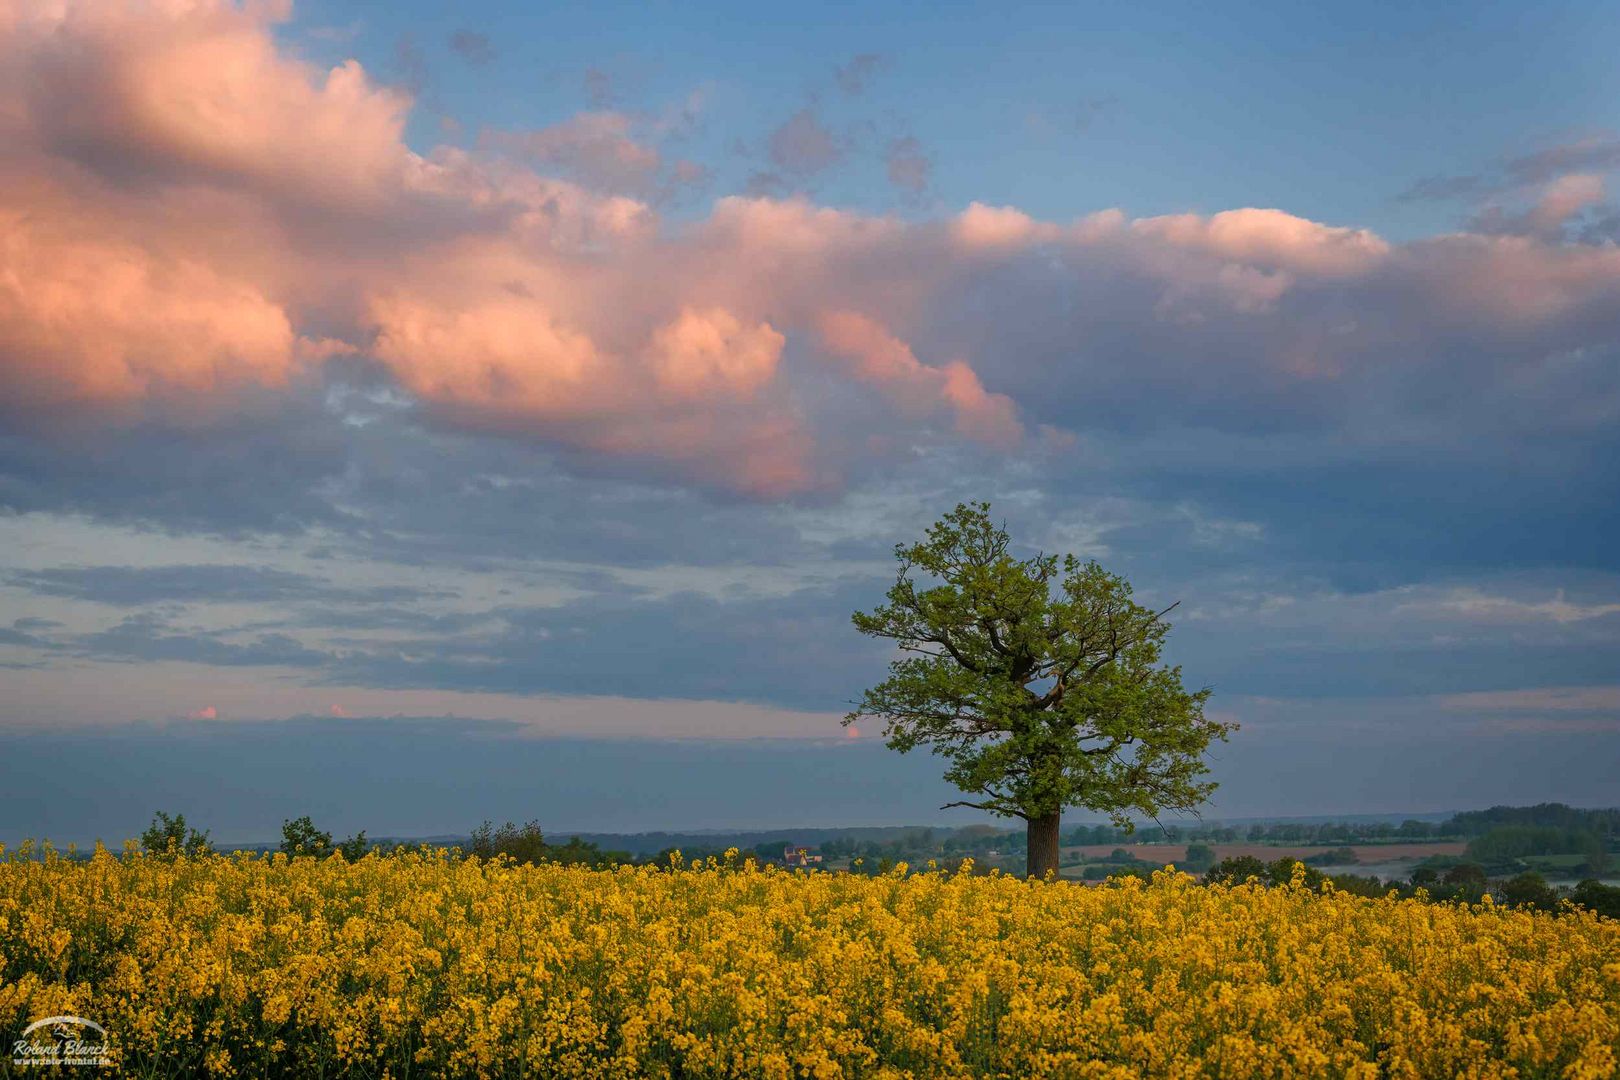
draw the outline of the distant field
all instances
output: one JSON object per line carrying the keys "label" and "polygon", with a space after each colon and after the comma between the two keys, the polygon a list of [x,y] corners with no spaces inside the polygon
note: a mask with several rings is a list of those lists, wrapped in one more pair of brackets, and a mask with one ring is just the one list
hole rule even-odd
{"label": "distant field", "polygon": [[[1268,862],[1287,857],[1301,859],[1324,852],[1354,853],[1357,860],[1364,862],[1388,862],[1406,858],[1420,859],[1438,855],[1461,856],[1466,846],[1462,841],[1447,842],[1382,843],[1347,848],[1340,846],[1296,846],[1241,843],[1211,845],[1218,860],[1230,857],[1252,856]],[[1140,860],[1156,863],[1180,863],[1186,859],[1186,845],[1172,844],[1153,844],[1133,845],[1104,844],[1062,848],[1063,856],[1083,855],[1088,858],[1106,857],[1120,846]]]}

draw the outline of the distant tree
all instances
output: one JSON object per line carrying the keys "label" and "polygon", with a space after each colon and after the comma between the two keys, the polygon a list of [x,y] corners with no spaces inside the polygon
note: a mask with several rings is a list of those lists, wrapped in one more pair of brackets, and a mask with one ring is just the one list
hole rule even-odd
{"label": "distant tree", "polygon": [[648,864],[663,870],[669,870],[674,864],[675,857],[679,854],[684,855],[676,847],[666,847],[655,854],[648,860]]}
{"label": "distant tree", "polygon": [[486,820],[471,833],[468,853],[487,860],[499,855],[507,857],[520,864],[532,864],[544,861],[549,853],[542,830],[537,821],[531,820],[520,827],[509,821],[496,828]]}
{"label": "distant tree", "polygon": [[1485,870],[1477,864],[1464,862],[1453,866],[1446,870],[1441,879],[1441,883],[1448,886],[1474,886],[1482,888],[1487,884],[1487,878]]}
{"label": "distant tree", "polygon": [[1268,879],[1272,885],[1288,885],[1296,879],[1296,867],[1302,868],[1302,873],[1298,874],[1302,886],[1317,891],[1325,880],[1325,876],[1314,868],[1306,866],[1298,860],[1285,856],[1267,865]]}
{"label": "distant tree", "polygon": [[195,858],[212,854],[213,850],[208,831],[199,832],[193,828],[188,828],[183,813],[172,816],[159,810],[154,815],[153,821],[141,835],[140,842],[145,851],[154,855],[174,856],[179,855]]}
{"label": "distant tree", "polygon": [[1503,882],[1497,892],[1498,899],[1506,905],[1553,911],[1558,908],[1558,894],[1538,873],[1526,872],[1517,875]]}
{"label": "distant tree", "polygon": [[1216,862],[1215,850],[1208,845],[1200,843],[1194,843],[1188,845],[1182,868],[1193,873],[1201,873],[1211,868]]}
{"label": "distant tree", "polygon": [[1205,884],[1242,884],[1253,878],[1266,885],[1277,886],[1290,885],[1297,877],[1305,888],[1318,890],[1326,879],[1319,871],[1286,856],[1267,864],[1252,856],[1234,856],[1223,860],[1212,867],[1204,878]]}
{"label": "distant tree", "polygon": [[1569,897],[1574,904],[1611,918],[1620,918],[1620,886],[1610,886],[1593,879],[1580,881],[1572,890]]}
{"label": "distant tree", "polygon": [[1602,874],[1607,873],[1612,864],[1612,859],[1608,852],[1600,845],[1595,848],[1587,848],[1586,853],[1586,860],[1582,865],[1581,872],[1592,874]]}
{"label": "distant tree", "polygon": [[1602,855],[1603,845],[1601,837],[1591,830],[1540,825],[1500,825],[1474,837],[1468,844],[1467,853],[1472,858],[1487,861],[1510,860],[1532,855],[1576,853]]}
{"label": "distant tree", "polygon": [[296,819],[284,820],[280,850],[290,856],[310,856],[321,859],[327,858],[334,853],[342,853],[346,860],[354,861],[362,857],[368,848],[364,830],[353,836],[334,845],[332,833],[317,829],[310,816],[306,815]]}
{"label": "distant tree", "polygon": [[1375,876],[1364,876],[1349,874],[1330,876],[1336,890],[1348,894],[1371,898],[1383,897],[1390,891],[1390,887],[1383,883],[1381,879]]}
{"label": "distant tree", "polygon": [[1186,691],[1178,668],[1161,664],[1166,615],[1135,604],[1126,580],[1071,556],[1013,557],[1009,533],[991,522],[988,503],[962,504],[930,528],[924,542],[895,547],[900,572],[883,606],[852,617],[860,633],[894,641],[903,655],[891,662],[889,678],[865,693],[845,724],[869,717],[882,718],[889,747],[903,753],[925,745],[951,762],[945,777],[973,798],[950,803],[1025,821],[1027,872],[1039,878],[1058,869],[1061,814],[1066,807],[1082,807],[1108,814],[1125,827],[1131,815],[1195,809],[1214,789],[1202,757],[1213,739],[1225,739],[1234,726],[1204,717],[1209,690]]}
{"label": "distant tree", "polygon": [[1205,876],[1205,882],[1211,884],[1242,884],[1252,877],[1264,882],[1269,881],[1269,874],[1266,864],[1261,860],[1253,856],[1233,856],[1222,860],[1210,868]]}
{"label": "distant tree", "polygon": [[335,845],[335,850],[343,856],[346,861],[353,862],[363,857],[368,849],[365,831],[361,830],[360,832]]}
{"label": "distant tree", "polygon": [[280,850],[290,856],[310,855],[321,859],[332,852],[332,837],[330,833],[317,829],[310,816],[306,815],[296,819],[284,820]]}
{"label": "distant tree", "polygon": [[575,865],[596,868],[605,868],[631,861],[629,854],[621,851],[602,851],[595,842],[585,842],[575,835],[564,845],[548,845],[544,858],[548,861],[563,865]]}
{"label": "distant tree", "polygon": [[1620,832],[1620,808],[1600,809],[1579,809],[1560,803],[1544,803],[1526,807],[1496,806],[1486,810],[1458,813],[1447,824],[1447,831],[1470,835],[1486,832],[1498,826],[1509,825],[1548,827],[1563,829],[1583,829],[1607,836]]}

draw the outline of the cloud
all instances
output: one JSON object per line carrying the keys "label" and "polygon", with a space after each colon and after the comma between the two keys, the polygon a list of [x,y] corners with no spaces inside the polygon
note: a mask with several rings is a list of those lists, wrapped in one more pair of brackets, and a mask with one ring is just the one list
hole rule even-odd
{"label": "cloud", "polygon": [[0,646],[27,649],[49,649],[54,647],[55,643],[32,632],[43,627],[29,625],[32,620],[19,619],[14,621],[11,627],[0,627]]}
{"label": "cloud", "polygon": [[396,39],[392,63],[393,70],[406,91],[413,96],[419,96],[426,88],[431,77],[425,53],[412,34],[406,33]]}
{"label": "cloud", "polygon": [[7,410],[47,410],[177,396],[198,397],[251,385],[284,386],[299,374],[304,357],[286,310],[252,283],[200,262],[107,235],[86,215],[75,220],[72,209],[45,217],[13,206],[0,253],[6,273],[0,279],[0,367]]}
{"label": "cloud", "polygon": [[549,128],[523,132],[485,132],[483,144],[520,155],[544,167],[555,168],[591,187],[644,195],[651,194],[664,160],[657,150],[634,139],[635,119],[626,114],[612,111],[596,111],[579,114]]}
{"label": "cloud", "polygon": [[925,191],[929,185],[932,169],[932,161],[916,138],[908,136],[891,141],[887,149],[886,160],[886,171],[890,183],[901,190],[915,196]]}
{"label": "cloud", "polygon": [[651,344],[654,375],[663,390],[675,396],[704,398],[713,395],[730,395],[748,401],[773,379],[786,338],[766,323],[746,328],[731,312],[718,308],[705,311],[684,309],[675,320],[655,330]]}
{"label": "cloud", "polygon": [[796,178],[810,178],[843,160],[846,152],[841,139],[822,123],[813,108],[805,108],[796,112],[772,132],[767,143],[768,158],[775,167]]}
{"label": "cloud", "polygon": [[[702,175],[658,148],[662,121],[599,108],[534,132],[491,133],[479,149],[411,150],[403,135],[412,102],[350,61],[322,71],[282,49],[264,8],[200,3],[137,18],[117,5],[25,9],[4,28],[0,277],[0,498],[8,507],[157,515],[179,526],[212,515],[264,528],[342,521],[368,452],[383,462],[413,437],[477,458],[476,442],[508,444],[585,475],[634,478],[768,500],[822,498],[904,459],[990,450],[1028,463],[1049,441],[1016,438],[1018,431],[1068,432],[1083,450],[1130,441],[1144,463],[1180,453],[1208,491],[1217,460],[1237,499],[1245,471],[1281,468],[1262,444],[1288,434],[1291,469],[1381,461],[1432,470],[1451,453],[1468,462],[1508,441],[1542,448],[1570,471],[1620,413],[1620,391],[1606,358],[1620,345],[1620,252],[1546,233],[1460,233],[1395,244],[1369,231],[1260,207],[1134,219],[1115,209],[1064,222],[978,202],[945,219],[915,221],[829,208],[798,198],[720,198],[706,214],[665,222],[655,205],[677,174]],[[822,173],[847,149],[809,108],[772,136],[772,164],[785,187]],[[1596,214],[1599,188],[1560,172],[1537,211],[1569,232]],[[833,349],[826,327],[850,311],[880,329]],[[920,149],[906,143],[895,160],[903,187],[921,184]],[[873,356],[911,357],[878,382]]]}
{"label": "cloud", "polygon": [[398,181],[413,162],[399,142],[410,98],[373,84],[362,67],[352,60],[323,72],[283,54],[268,29],[264,9],[205,2],[164,8],[145,14],[119,5],[26,6],[4,29],[0,46],[11,74],[6,80],[8,137],[25,159],[39,152],[71,161],[117,181],[207,181],[234,186],[254,186],[286,196],[350,205]]}
{"label": "cloud", "polygon": [[1620,614],[1620,603],[1579,603],[1566,599],[1564,590],[1558,589],[1550,599],[1531,601],[1487,594],[1477,589],[1453,589],[1443,595],[1402,605],[1409,610],[1454,613],[1473,620],[1501,622],[1519,626],[1545,621],[1561,624],[1575,623]]}
{"label": "cloud", "polygon": [[1605,171],[1620,167],[1620,136],[1612,132],[1602,132],[1510,159],[1504,165],[1504,172],[1515,181],[1525,184],[1539,184],[1572,172]]}
{"label": "cloud", "polygon": [[617,96],[614,80],[610,74],[598,68],[593,67],[586,70],[581,82],[591,109],[602,110],[609,109],[615,103]]}
{"label": "cloud", "polygon": [[243,641],[229,641],[214,633],[175,628],[157,615],[143,613],[125,618],[114,626],[72,639],[71,649],[84,657],[125,662],[158,662],[173,661],[223,667],[269,667],[312,668],[326,665],[333,659],[329,654],[307,647],[289,635],[279,633],[259,634]]}
{"label": "cloud", "polygon": [[398,585],[362,587],[340,585],[303,574],[259,566],[238,565],[177,564],[151,567],[117,566],[69,567],[13,572],[5,579],[7,584],[39,595],[130,607],[166,602],[251,603],[270,602],[389,603],[447,595],[441,591]]}
{"label": "cloud", "polygon": [[969,366],[956,360],[938,369],[921,364],[907,344],[892,336],[882,325],[854,311],[831,311],[823,317],[820,331],[829,351],[847,362],[853,376],[892,395],[900,406],[927,409],[942,405],[954,415],[956,429],[967,437],[993,445],[1012,446],[1022,439],[1024,433],[1012,401],[1003,395],[987,393]]}
{"label": "cloud", "polygon": [[1555,242],[1562,240],[1569,227],[1590,210],[1602,207],[1607,192],[1603,177],[1593,174],[1566,174],[1538,186],[1533,201],[1524,209],[1510,209],[1499,203],[1488,204],[1468,220],[1469,228],[1479,233],[1536,236]]}
{"label": "cloud", "polygon": [[1476,195],[1490,189],[1482,176],[1472,175],[1437,175],[1420,178],[1394,197],[1397,202],[1447,201]]}
{"label": "cloud", "polygon": [[1208,217],[1196,215],[1173,215],[1140,220],[1132,224],[1131,229],[1187,252],[1201,251],[1255,270],[1308,271],[1323,277],[1359,276],[1389,254],[1392,246],[1368,230],[1328,226],[1273,209],[1248,208],[1221,212]]}
{"label": "cloud", "polygon": [[468,63],[474,66],[485,66],[495,59],[496,53],[492,43],[487,35],[466,29],[458,29],[451,34],[448,40],[450,49]]}
{"label": "cloud", "polygon": [[218,718],[218,711],[213,705],[208,705],[188,711],[185,715],[185,719],[194,721],[207,720],[214,720]]}
{"label": "cloud", "polygon": [[1029,110],[1024,117],[1025,127],[1034,134],[1046,138],[1064,135],[1076,135],[1085,133],[1108,111],[1118,106],[1119,98],[1112,96],[1085,99],[1072,107],[1053,110],[1038,108]]}
{"label": "cloud", "polygon": [[[1564,239],[1566,230],[1581,243],[1600,244],[1612,239],[1613,208],[1604,204],[1604,175],[1620,167],[1620,136],[1608,131],[1499,161],[1494,167],[1474,174],[1433,176],[1420,179],[1395,198],[1400,202],[1470,200],[1477,206],[1463,224],[1469,231],[1512,235],[1533,235],[1555,242]],[[1565,229],[1590,210],[1594,219],[1584,222],[1580,228]]]}
{"label": "cloud", "polygon": [[1560,713],[1565,712],[1609,714],[1612,731],[1620,731],[1620,685],[1576,687],[1553,687],[1530,690],[1500,691],[1446,695],[1439,699],[1440,707],[1451,711],[1478,712]]}
{"label": "cloud", "polygon": [[879,73],[887,64],[886,58],[879,54],[871,53],[862,53],[855,56],[835,70],[835,80],[841,90],[848,95],[855,96],[864,93],[873,77]]}

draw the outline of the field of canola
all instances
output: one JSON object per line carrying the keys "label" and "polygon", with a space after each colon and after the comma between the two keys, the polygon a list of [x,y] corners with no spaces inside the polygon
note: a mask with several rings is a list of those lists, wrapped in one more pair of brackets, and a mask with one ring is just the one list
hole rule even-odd
{"label": "field of canola", "polygon": [[1559,916],[1253,887],[1200,887],[1178,873],[1098,887],[935,872],[879,878],[696,866],[673,871],[490,865],[433,854],[371,855],[356,863],[239,855],[170,861],[128,853],[75,861],[25,850],[0,857],[0,1025],[8,1067],[12,1040],[35,1018],[68,1013],[101,1023],[126,1075],[731,1077],[1138,1076],[1613,1077],[1620,1038],[1620,923],[1578,913]]}

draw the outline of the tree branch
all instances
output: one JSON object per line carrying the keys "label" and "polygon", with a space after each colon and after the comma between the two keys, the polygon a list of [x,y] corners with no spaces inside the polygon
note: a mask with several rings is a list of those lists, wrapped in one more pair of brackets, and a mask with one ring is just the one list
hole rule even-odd
{"label": "tree branch", "polygon": [[964,807],[977,809],[1000,814],[1010,814],[1028,820],[1028,815],[1012,807],[988,803],[978,803],[964,800],[950,802],[940,807],[941,810],[956,807]]}

